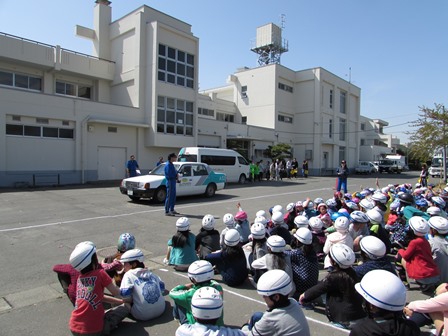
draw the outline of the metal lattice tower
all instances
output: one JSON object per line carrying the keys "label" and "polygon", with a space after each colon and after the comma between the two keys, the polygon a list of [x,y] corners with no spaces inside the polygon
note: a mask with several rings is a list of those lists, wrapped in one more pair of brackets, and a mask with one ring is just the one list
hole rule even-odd
{"label": "metal lattice tower", "polygon": [[[287,40],[282,39],[282,28],[272,23],[265,25],[257,28],[257,33],[255,46],[250,50],[258,54],[258,64],[262,66],[270,64],[280,64],[281,56],[283,53],[288,51],[288,44]],[[282,17],[282,27],[284,26],[284,22]]]}

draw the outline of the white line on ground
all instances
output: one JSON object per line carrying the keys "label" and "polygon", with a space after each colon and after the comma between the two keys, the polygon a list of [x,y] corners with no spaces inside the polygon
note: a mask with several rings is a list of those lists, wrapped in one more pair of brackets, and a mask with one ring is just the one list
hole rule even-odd
{"label": "white line on ground", "polygon": [[[40,228],[45,227],[54,226],[84,222],[102,219],[118,218],[123,217],[156,212],[161,212],[165,210],[161,207],[160,209],[155,209],[135,212],[123,214],[102,216],[79,219],[57,222],[40,224],[27,226],[10,228],[4,229],[0,229],[0,232],[8,232],[17,231]],[[321,188],[319,189],[315,189],[298,191],[285,193],[264,195],[257,196],[240,199],[244,201],[265,198],[270,198],[278,196],[288,195],[293,194],[299,194],[308,193],[313,191],[317,191],[332,190],[332,188]],[[224,203],[235,202],[235,200],[231,200],[221,201],[215,201],[204,203],[195,204],[189,205],[184,205],[178,206],[178,209],[183,209],[200,206],[205,206],[209,204],[220,203],[220,204]]]}
{"label": "white line on ground", "polygon": [[[329,323],[324,322],[307,316],[305,316],[307,320],[336,330],[347,333],[347,335],[350,331],[335,326]],[[242,298],[251,301],[258,303],[264,306],[266,305],[265,302],[260,301],[252,298],[233,291],[225,288],[223,286],[223,290],[226,292]],[[185,275],[174,271],[170,272],[178,276],[183,277],[188,279],[188,276]]]}

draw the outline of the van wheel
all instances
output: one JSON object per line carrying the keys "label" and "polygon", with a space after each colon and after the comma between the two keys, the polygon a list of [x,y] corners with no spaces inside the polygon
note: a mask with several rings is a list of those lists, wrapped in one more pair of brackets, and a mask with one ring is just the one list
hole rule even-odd
{"label": "van wheel", "polygon": [[162,203],[165,201],[167,193],[166,189],[163,187],[158,187],[154,193],[153,198],[156,202],[161,203]]}
{"label": "van wheel", "polygon": [[215,195],[216,189],[216,185],[213,183],[211,183],[207,185],[205,192],[205,196],[208,197],[213,197]]}
{"label": "van wheel", "polygon": [[245,184],[247,179],[245,174],[241,174],[238,181],[239,184]]}

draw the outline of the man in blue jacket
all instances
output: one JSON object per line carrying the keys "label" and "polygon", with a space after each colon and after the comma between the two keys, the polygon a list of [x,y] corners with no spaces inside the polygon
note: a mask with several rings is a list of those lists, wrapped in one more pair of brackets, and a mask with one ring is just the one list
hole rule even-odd
{"label": "man in blue jacket", "polygon": [[177,160],[177,156],[174,152],[168,155],[168,160],[165,166],[165,170],[164,171],[167,185],[167,193],[165,201],[165,216],[173,216],[178,213],[174,209],[176,198],[176,185],[178,178],[178,173],[173,164],[173,162]]}

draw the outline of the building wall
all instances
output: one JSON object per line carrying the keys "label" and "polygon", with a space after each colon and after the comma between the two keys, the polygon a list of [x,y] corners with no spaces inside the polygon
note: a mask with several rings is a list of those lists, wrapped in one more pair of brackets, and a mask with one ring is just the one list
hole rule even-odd
{"label": "building wall", "polygon": [[[103,2],[94,7],[94,28],[77,27],[78,35],[92,39],[93,53],[97,58],[75,53],[63,48],[0,34],[0,70],[42,78],[42,88],[40,92],[0,84],[0,186],[83,183],[97,180],[118,179],[124,176],[124,165],[130,155],[135,154],[144,173],[151,169],[160,156],[164,157],[184,146],[210,146],[226,148],[229,142],[244,144],[248,159],[256,161],[264,158],[264,149],[278,143],[291,144],[293,155],[300,162],[308,158],[311,175],[325,174],[339,165],[341,148],[345,148],[344,157],[350,164],[359,160],[360,139],[366,139],[366,147],[371,146],[370,142],[385,141],[391,146],[396,144],[396,138],[382,134],[378,138],[358,131],[360,124],[360,89],[352,84],[322,68],[294,71],[278,64],[273,64],[252,69],[243,68],[228,77],[228,85],[198,93],[199,39],[193,35],[190,25],[147,6],[143,6],[111,23],[111,8]],[[194,87],[181,86],[159,80],[159,44],[190,54],[194,57]],[[192,104],[192,133],[188,135],[158,131],[158,107],[159,97]],[[43,120],[48,119],[48,127],[73,129],[73,137],[68,139],[6,134],[6,125],[39,127],[43,133]],[[56,94],[56,81],[91,87],[91,99]],[[387,123],[380,120],[368,120],[371,129],[382,128]],[[341,91],[346,93],[346,112],[341,114],[340,107]],[[346,119],[345,139],[340,140],[340,119]],[[198,107],[214,110],[213,116],[198,115]],[[175,113],[175,125],[184,126],[185,121]],[[377,148],[371,148],[371,153],[376,156]],[[218,120],[218,116],[225,116],[226,121]]]}

